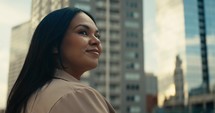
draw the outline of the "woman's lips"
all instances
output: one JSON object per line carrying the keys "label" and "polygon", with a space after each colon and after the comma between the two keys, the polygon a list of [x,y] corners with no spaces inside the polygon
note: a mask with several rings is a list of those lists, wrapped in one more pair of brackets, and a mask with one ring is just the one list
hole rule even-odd
{"label": "woman's lips", "polygon": [[86,52],[94,54],[98,56],[100,55],[100,53],[98,49],[90,49],[86,50]]}

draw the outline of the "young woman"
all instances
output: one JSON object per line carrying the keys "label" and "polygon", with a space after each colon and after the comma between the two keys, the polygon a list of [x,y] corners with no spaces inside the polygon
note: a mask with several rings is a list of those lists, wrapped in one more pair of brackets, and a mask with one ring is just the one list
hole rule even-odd
{"label": "young woman", "polygon": [[7,104],[6,113],[115,113],[111,105],[106,101],[104,97],[91,87],[81,84],[79,81],[83,73],[94,68],[98,65],[98,60],[102,50],[101,44],[99,39],[100,35],[94,19],[89,13],[77,8],[64,8],[55,11],[47,15],[39,24],[34,32],[28,53],[21,72],[10,93]]}

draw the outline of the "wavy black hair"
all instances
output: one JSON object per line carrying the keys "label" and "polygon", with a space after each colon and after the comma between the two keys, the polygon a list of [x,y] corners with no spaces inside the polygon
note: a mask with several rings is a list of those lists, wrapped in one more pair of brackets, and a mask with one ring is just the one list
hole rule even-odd
{"label": "wavy black hair", "polygon": [[[22,111],[25,113],[26,109],[27,103],[31,95],[34,93],[44,85],[52,80],[56,69],[58,67],[56,63],[56,57],[53,53],[53,49],[56,48],[60,53],[60,49],[61,43],[69,26],[70,23],[73,19],[78,13],[82,12],[86,14],[95,22],[94,18],[88,13],[87,12],[77,8],[72,8],[66,7],[68,8],[64,8],[56,10],[48,14],[39,24],[35,30],[31,42],[25,61],[17,80],[16,81],[9,95],[7,102],[6,111],[5,113],[21,113]],[[60,56],[59,54],[57,59],[61,60]]]}

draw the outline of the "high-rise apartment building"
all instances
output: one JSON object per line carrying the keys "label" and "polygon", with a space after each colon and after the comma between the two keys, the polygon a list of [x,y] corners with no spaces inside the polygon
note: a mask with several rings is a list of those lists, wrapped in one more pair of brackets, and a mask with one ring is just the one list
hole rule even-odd
{"label": "high-rise apartment building", "polygon": [[87,73],[83,81],[96,89],[109,100],[115,109],[116,109],[117,113],[145,113],[145,94],[143,58],[143,1],[141,0],[87,0],[32,0],[31,27],[31,35],[35,28],[45,15],[54,10],[65,7],[77,7],[82,9],[90,13],[94,16],[101,35],[101,42],[103,46],[103,52],[100,58],[99,65],[97,68]]}

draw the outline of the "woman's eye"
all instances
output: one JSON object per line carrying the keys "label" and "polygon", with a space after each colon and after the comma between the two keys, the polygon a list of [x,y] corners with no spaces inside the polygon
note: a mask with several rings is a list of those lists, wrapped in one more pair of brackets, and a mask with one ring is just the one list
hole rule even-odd
{"label": "woman's eye", "polygon": [[87,35],[87,32],[85,31],[80,31],[79,34],[83,35]]}
{"label": "woman's eye", "polygon": [[97,37],[99,40],[101,36],[99,35],[101,34],[96,34],[95,37]]}

